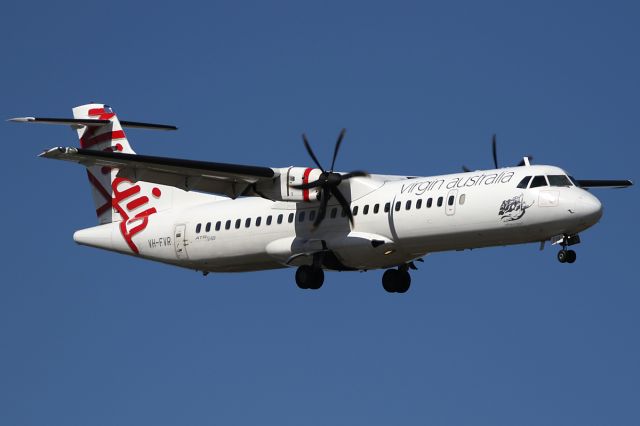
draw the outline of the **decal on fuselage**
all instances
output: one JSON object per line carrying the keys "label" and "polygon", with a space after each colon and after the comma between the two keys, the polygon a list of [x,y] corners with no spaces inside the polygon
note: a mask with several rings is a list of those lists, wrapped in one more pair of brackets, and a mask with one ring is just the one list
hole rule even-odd
{"label": "decal on fuselage", "polygon": [[523,217],[527,209],[533,205],[533,201],[528,204],[524,201],[524,194],[520,194],[509,199],[502,201],[498,214],[503,222],[509,222],[517,220]]}
{"label": "decal on fuselage", "polygon": [[466,176],[452,178],[446,181],[444,179],[422,180],[402,185],[400,192],[401,194],[410,193],[419,196],[423,195],[425,192],[436,191],[443,189],[451,190],[457,188],[466,188],[483,185],[505,184],[510,182],[515,173],[510,171],[508,172],[501,171],[500,173],[481,174]]}

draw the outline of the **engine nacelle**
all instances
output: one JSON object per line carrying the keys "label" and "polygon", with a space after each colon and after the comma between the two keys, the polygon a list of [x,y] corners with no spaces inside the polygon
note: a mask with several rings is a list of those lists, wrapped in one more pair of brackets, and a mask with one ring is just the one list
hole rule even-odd
{"label": "engine nacelle", "polygon": [[289,167],[280,170],[281,197],[282,201],[317,201],[320,196],[320,188],[304,189],[297,189],[290,187],[293,185],[299,185],[315,181],[319,178],[322,173],[320,169],[297,167]]}

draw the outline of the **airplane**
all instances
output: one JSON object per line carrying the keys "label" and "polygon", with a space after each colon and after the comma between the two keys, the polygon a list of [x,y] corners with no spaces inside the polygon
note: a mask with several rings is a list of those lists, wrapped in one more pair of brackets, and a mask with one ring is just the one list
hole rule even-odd
{"label": "airplane", "polygon": [[175,126],[119,120],[109,105],[91,103],[73,108],[73,118],[48,118],[26,117],[10,119],[15,122],[68,125],[77,131],[81,147],[56,147],[41,152],[40,157],[79,163],[85,167],[92,192],[99,225],[76,231],[73,236],[76,243],[199,271],[206,275],[211,272],[239,272],[296,267],[295,280],[300,289],[319,289],[324,283],[324,271],[363,271],[383,269],[382,286],[389,293],[405,293],[411,285],[410,270],[429,253],[539,242],[541,250],[548,241],[560,247],[557,258],[561,263],[575,263],[577,255],[570,247],[580,243],[579,234],[597,223],[602,215],[602,203],[587,190],[594,188],[624,188],[632,185],[631,180],[577,180],[553,165],[533,165],[527,156],[515,167],[498,167],[495,134],[492,141],[494,169],[472,171],[463,166],[463,173],[431,176],[378,175],[362,171],[340,172],[333,169],[346,131],[341,131],[335,145],[330,168],[324,169],[304,134],[303,144],[316,167],[285,167],[275,168],[139,155],[132,150],[123,128],[177,130]]}

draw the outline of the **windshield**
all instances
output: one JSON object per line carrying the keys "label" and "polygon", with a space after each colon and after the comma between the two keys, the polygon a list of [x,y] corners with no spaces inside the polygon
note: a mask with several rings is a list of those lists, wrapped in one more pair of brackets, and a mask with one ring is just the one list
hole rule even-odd
{"label": "windshield", "polygon": [[552,186],[560,187],[567,186],[572,186],[572,184],[568,177],[565,175],[549,175],[547,176],[549,183],[549,185]]}

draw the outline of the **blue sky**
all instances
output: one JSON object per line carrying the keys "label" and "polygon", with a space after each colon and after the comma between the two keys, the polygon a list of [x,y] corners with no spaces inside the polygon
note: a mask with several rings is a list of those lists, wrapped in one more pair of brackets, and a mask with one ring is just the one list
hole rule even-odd
{"label": "blue sky", "polygon": [[[297,290],[291,270],[209,276],[74,245],[72,231],[95,224],[89,188],[81,167],[35,158],[44,147],[78,144],[67,128],[4,123],[0,129],[4,149],[2,222],[5,226],[0,291],[0,423],[17,425],[64,424],[263,424],[628,425],[640,424],[640,352],[636,241],[638,201],[637,188],[595,192],[606,206],[602,222],[582,235],[575,265],[560,265],[555,259],[556,250],[532,245],[429,255],[414,275],[410,293],[387,295],[380,286],[381,271],[327,274],[323,289],[315,292]],[[490,137],[497,132],[501,164],[514,164],[525,154],[533,154],[535,163],[560,165],[578,178],[638,178],[640,76],[638,6],[633,2],[325,2],[250,2],[104,3],[36,1],[4,4],[0,20],[3,60],[0,69],[0,116],[70,116],[72,107],[92,100],[110,104],[124,119],[176,124],[178,133],[128,131],[129,139],[139,153],[270,166],[309,165],[299,135],[305,130],[325,164],[341,126],[349,129],[337,167],[393,174],[425,175],[491,166]]]}

